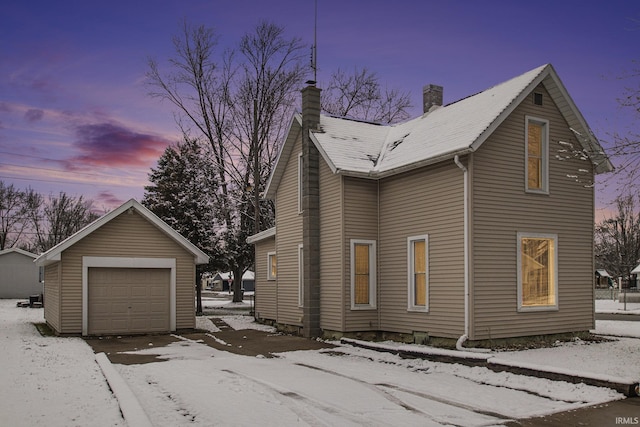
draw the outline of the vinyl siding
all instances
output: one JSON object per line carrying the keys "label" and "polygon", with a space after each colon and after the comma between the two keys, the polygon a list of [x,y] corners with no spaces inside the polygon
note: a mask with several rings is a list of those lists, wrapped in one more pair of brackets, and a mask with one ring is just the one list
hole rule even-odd
{"label": "vinyl siding", "polygon": [[61,263],[58,262],[45,267],[44,276],[45,283],[44,284],[44,317],[46,321],[55,331],[60,331],[60,275]]}
{"label": "vinyl siding", "polygon": [[[268,257],[268,252],[275,252],[275,238],[273,237],[255,243],[255,311],[258,318],[276,320],[277,303],[276,299],[277,295],[277,280],[268,280],[268,274],[269,270]],[[276,262],[280,261],[276,258]]]}
{"label": "vinyl siding", "polygon": [[[344,272],[343,301],[343,309],[345,313],[345,331],[377,330],[378,316],[377,309],[362,309],[352,310],[351,305],[351,240],[356,239],[376,241],[376,248],[379,260],[378,223],[378,181],[355,178],[345,177],[343,182],[344,188],[343,204],[344,208],[344,240],[342,247],[344,254],[342,267]],[[379,307],[380,302],[378,297],[377,306]],[[381,273],[377,270],[377,277]],[[379,266],[375,267],[379,271]]]}
{"label": "vinyl siding", "polygon": [[189,329],[195,327],[195,268],[193,255],[187,251],[137,213],[129,214],[123,213],[61,253],[62,259],[60,333],[82,333],[82,256],[165,258],[176,258],[176,329]]}
{"label": "vinyl siding", "polygon": [[303,243],[302,226],[303,219],[298,207],[298,157],[301,151],[301,139],[299,136],[292,150],[276,193],[276,227],[277,231],[276,242],[276,248],[278,259],[277,301],[278,301],[276,319],[279,323],[302,326],[302,310],[298,304],[298,290],[299,286],[298,275],[298,245]]}
{"label": "vinyl siding", "polygon": [[[473,155],[473,203],[473,273],[472,292],[474,303],[471,339],[486,339],[588,330],[594,326],[593,303],[593,247],[594,195],[593,188],[584,188],[593,179],[591,162],[573,158],[560,161],[555,157],[565,155],[557,150],[564,148],[558,141],[571,142],[575,147],[579,145],[568,125],[542,85],[534,91],[543,93],[544,105],[536,107],[528,96]],[[557,234],[558,272],[558,311],[517,312],[517,232]],[[525,193],[525,119],[527,115],[549,121],[549,195]],[[580,175],[581,183],[566,175]],[[587,169],[589,173],[581,173],[578,169]]]}
{"label": "vinyl siding", "polygon": [[[380,235],[378,251],[379,265],[379,284],[380,330],[407,333],[417,331],[428,332],[431,336],[457,338],[464,332],[464,193],[463,172],[451,161],[385,179],[380,182]],[[429,313],[408,311],[407,237],[429,234]]]}
{"label": "vinyl siding", "polygon": [[321,157],[320,164],[320,290],[321,329],[325,330],[342,331],[344,327],[344,267],[343,260],[345,256],[343,243],[342,214],[342,177],[333,174],[326,162]]}

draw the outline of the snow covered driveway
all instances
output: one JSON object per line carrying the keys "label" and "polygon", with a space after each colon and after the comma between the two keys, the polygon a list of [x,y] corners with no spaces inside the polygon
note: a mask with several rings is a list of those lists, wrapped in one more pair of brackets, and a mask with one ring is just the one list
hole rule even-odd
{"label": "snow covered driveway", "polygon": [[[218,350],[196,341],[182,339],[163,347],[146,348],[137,352],[157,355],[167,361],[136,365],[113,365],[131,389],[155,426],[220,426],[359,425],[482,426],[503,424],[507,420],[552,413],[623,398],[620,394],[608,389],[540,379],[506,373],[496,373],[484,368],[400,358],[392,354],[345,346],[329,349],[280,353],[277,358],[249,357]],[[126,424],[88,345],[79,338],[41,337],[31,322],[42,322],[42,309],[17,309],[14,301],[0,301],[0,355],[2,388],[0,403],[1,424],[20,426],[117,426]]]}
{"label": "snow covered driveway", "polygon": [[15,300],[0,300],[0,425],[13,426],[86,426],[92,425],[113,426],[127,426],[120,414],[118,403],[112,394],[96,362],[91,348],[81,338],[42,337],[34,326],[33,322],[43,322],[43,309],[17,308]]}

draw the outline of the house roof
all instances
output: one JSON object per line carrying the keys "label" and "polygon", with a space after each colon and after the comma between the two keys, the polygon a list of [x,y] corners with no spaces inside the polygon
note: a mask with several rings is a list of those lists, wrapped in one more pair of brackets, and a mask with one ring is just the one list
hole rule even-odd
{"label": "house roof", "polygon": [[[489,136],[509,115],[539,84],[543,84],[594,164],[596,174],[611,171],[613,167],[597,139],[592,132],[551,65],[546,64],[479,93],[443,107],[437,107],[417,118],[396,125],[383,125],[321,115],[319,131],[310,131],[312,140],[333,172],[347,175],[374,178],[380,178],[473,152],[479,148]],[[286,162],[301,128],[301,118],[297,115],[292,122],[289,133],[268,184],[266,195],[269,199],[274,196]]]}
{"label": "house roof", "polygon": [[11,253],[16,253],[30,257],[35,259],[39,256],[35,254],[18,248],[9,248],[1,251],[0,252],[0,256]]}
{"label": "house roof", "polygon": [[640,264],[634,268],[631,272],[631,274],[640,274]]}
{"label": "house roof", "polygon": [[596,272],[599,276],[604,277],[611,277],[608,272],[604,269],[597,269]]}
{"label": "house roof", "polygon": [[118,208],[108,213],[82,229],[38,257],[35,262],[40,265],[47,265],[61,260],[61,253],[123,213],[129,209],[133,209],[157,228],[193,255],[197,264],[205,264],[209,262],[209,257],[203,252],[145,207],[134,199],[130,199]]}
{"label": "house roof", "polygon": [[272,228],[265,230],[261,232],[248,237],[247,239],[247,243],[250,244],[254,244],[263,240],[274,237],[276,234],[276,227],[272,227]]}

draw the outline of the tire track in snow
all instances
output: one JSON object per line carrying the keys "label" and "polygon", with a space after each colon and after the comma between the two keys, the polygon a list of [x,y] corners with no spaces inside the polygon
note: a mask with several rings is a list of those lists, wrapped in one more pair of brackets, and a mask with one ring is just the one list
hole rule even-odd
{"label": "tire track in snow", "polygon": [[463,403],[444,398],[434,395],[405,388],[398,385],[379,383],[373,384],[355,377],[348,376],[338,372],[314,366],[301,363],[296,363],[296,365],[320,371],[357,382],[362,384],[377,392],[390,401],[412,411],[418,412],[428,417],[437,422],[452,425],[449,421],[442,420],[407,404],[383,389],[384,388],[392,389],[413,395],[418,397],[472,412],[478,414],[496,418],[502,421],[512,420],[511,418],[497,412],[482,410]]}
{"label": "tire track in snow", "polygon": [[[308,405],[320,410],[334,417],[340,417],[340,418],[358,425],[367,426],[371,424],[371,420],[364,419],[349,412],[329,406],[315,399],[308,397],[274,384],[227,369],[220,370],[253,382],[262,386],[274,392],[275,397],[284,405],[298,416],[305,422],[311,426],[324,426],[331,427],[336,424],[312,413],[305,409],[304,405]],[[377,420],[375,425],[393,427],[392,424],[384,424]]]}

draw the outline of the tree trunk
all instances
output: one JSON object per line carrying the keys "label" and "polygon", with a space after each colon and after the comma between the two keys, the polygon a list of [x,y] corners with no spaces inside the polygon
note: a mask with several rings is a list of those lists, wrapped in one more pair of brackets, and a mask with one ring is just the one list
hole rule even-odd
{"label": "tree trunk", "polygon": [[202,302],[202,272],[200,268],[196,267],[196,315],[202,315],[203,313]]}
{"label": "tree trunk", "polygon": [[239,267],[234,267],[232,272],[233,274],[233,302],[243,302],[243,293],[241,288],[242,284],[243,269]]}

